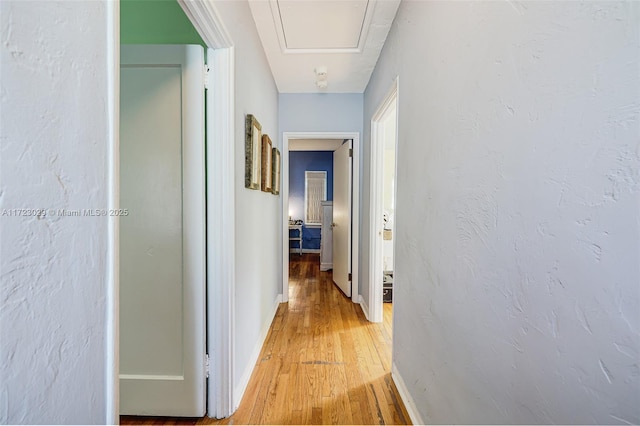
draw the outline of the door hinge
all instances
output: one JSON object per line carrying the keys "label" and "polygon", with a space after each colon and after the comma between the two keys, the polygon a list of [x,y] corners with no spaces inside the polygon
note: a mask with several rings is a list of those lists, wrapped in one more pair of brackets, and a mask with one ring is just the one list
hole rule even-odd
{"label": "door hinge", "polygon": [[349,157],[352,158],[353,156],[353,150],[351,147],[349,150]]}
{"label": "door hinge", "polygon": [[348,276],[348,281],[352,281],[352,273],[349,273]]}
{"label": "door hinge", "polygon": [[209,89],[210,87],[210,81],[211,71],[208,65],[205,64],[204,67],[204,85],[205,89]]}
{"label": "door hinge", "polygon": [[206,378],[209,378],[210,374],[210,359],[209,354],[205,354],[205,372]]}

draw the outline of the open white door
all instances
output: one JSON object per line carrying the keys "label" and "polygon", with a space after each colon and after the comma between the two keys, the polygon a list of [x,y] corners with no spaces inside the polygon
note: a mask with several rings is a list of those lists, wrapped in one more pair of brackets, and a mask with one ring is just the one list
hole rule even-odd
{"label": "open white door", "polygon": [[347,297],[351,297],[352,289],[350,276],[351,272],[351,226],[352,220],[351,216],[352,170],[351,154],[352,150],[352,141],[350,140],[335,151],[333,157],[333,229],[333,280],[340,289],[344,292]]}
{"label": "open white door", "polygon": [[200,46],[177,46],[142,45],[121,47],[120,189],[122,214],[120,226],[120,414],[167,416],[203,416],[205,412],[205,227],[204,120],[204,49]]}

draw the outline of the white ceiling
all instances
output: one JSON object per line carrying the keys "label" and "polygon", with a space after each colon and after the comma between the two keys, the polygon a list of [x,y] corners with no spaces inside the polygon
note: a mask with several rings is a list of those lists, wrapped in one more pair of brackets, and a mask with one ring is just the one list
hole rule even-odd
{"label": "white ceiling", "polygon": [[[364,91],[374,68],[401,0],[250,0],[249,5],[278,89],[282,93],[360,93]],[[326,67],[328,87],[324,89],[317,88],[315,68]]]}
{"label": "white ceiling", "polygon": [[334,151],[340,147],[343,143],[343,139],[289,139],[289,151]]}

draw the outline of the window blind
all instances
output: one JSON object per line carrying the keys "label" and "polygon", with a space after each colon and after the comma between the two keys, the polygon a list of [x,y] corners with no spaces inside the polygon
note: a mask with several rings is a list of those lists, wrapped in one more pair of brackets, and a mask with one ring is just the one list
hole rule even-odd
{"label": "window blind", "polygon": [[320,224],[322,219],[322,209],[321,202],[326,200],[326,171],[305,171],[305,224]]}

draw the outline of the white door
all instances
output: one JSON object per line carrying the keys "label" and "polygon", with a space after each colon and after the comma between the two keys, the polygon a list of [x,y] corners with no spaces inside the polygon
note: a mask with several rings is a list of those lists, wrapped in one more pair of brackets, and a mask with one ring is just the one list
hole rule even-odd
{"label": "white door", "polygon": [[351,282],[350,278],[351,268],[351,226],[352,220],[351,216],[352,168],[351,157],[352,141],[350,140],[335,151],[333,157],[333,239],[333,279],[337,286],[344,292],[347,297],[351,297]]}
{"label": "white door", "polygon": [[121,46],[120,185],[120,207],[127,212],[120,220],[120,402],[121,414],[166,416],[203,416],[205,412],[205,253],[204,122],[204,49],[200,46]]}

